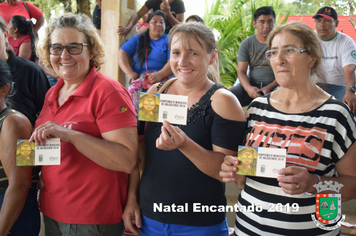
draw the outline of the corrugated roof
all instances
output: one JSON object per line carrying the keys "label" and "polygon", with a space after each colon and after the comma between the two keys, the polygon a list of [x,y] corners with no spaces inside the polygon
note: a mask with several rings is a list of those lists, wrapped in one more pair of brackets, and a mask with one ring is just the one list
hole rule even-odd
{"label": "corrugated roof", "polygon": [[[350,36],[356,43],[356,33],[354,28],[349,20],[349,16],[338,16],[339,22],[339,26],[335,29],[338,31],[342,32],[347,35]],[[300,15],[298,16],[294,15],[290,15],[288,18],[287,22],[296,21],[300,21],[306,24],[312,28],[314,31],[315,29],[315,19],[311,18],[314,16],[312,15]],[[356,16],[354,16],[353,19],[356,24]],[[285,17],[281,16],[281,20]]]}

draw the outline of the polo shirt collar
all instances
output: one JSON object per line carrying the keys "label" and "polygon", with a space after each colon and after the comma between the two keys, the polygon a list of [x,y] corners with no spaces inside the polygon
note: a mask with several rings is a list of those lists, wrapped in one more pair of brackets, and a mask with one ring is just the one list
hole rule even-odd
{"label": "polo shirt collar", "polygon": [[[80,97],[88,97],[91,91],[93,83],[94,83],[96,76],[97,78],[98,73],[95,68],[96,67],[93,67],[88,74],[81,84],[79,86],[77,90],[71,95],[70,95],[68,99],[75,96]],[[64,81],[61,77],[53,87],[52,91],[48,98],[49,105],[52,107],[54,104],[58,104],[57,101],[59,93],[59,91],[63,85]]]}

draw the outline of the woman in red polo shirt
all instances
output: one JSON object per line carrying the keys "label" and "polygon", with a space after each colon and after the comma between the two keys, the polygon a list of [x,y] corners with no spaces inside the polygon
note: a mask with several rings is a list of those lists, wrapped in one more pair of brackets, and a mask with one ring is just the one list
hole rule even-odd
{"label": "woman in red polo shirt", "polygon": [[31,138],[38,144],[44,144],[48,138],[61,138],[61,164],[57,166],[42,166],[42,176],[44,186],[41,192],[40,205],[44,218],[46,235],[61,235],[69,229],[76,229],[74,233],[64,235],[120,235],[123,231],[122,212],[126,199],[128,180],[128,174],[132,172],[137,162],[137,135],[136,122],[132,102],[128,93],[121,84],[97,71],[104,62],[104,46],[90,18],[83,14],[75,15],[70,12],[61,16],[52,18],[46,30],[45,35],[38,48],[40,58],[45,66],[51,69],[60,77],[56,85],[47,92],[43,108],[35,126],[35,130]]}

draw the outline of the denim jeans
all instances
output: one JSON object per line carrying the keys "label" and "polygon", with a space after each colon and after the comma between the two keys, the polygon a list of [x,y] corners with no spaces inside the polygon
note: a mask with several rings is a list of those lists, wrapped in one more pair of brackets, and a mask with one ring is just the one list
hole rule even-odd
{"label": "denim jeans", "polygon": [[[13,236],[38,236],[40,229],[40,214],[37,201],[37,190],[33,188],[32,187],[29,191],[25,204],[21,213],[19,217],[15,223],[10,231],[10,235]],[[0,193],[0,207],[2,206],[5,193]]]}
{"label": "denim jeans", "polygon": [[167,224],[156,221],[146,217],[142,215],[142,232],[138,234],[141,236],[190,236],[194,235],[211,236],[228,236],[229,232],[228,224],[226,219],[219,224],[214,225],[210,226],[192,226],[173,224]]}
{"label": "denim jeans", "polygon": [[330,84],[326,84],[318,83],[317,85],[325,91],[336,98],[338,100],[343,101],[343,97],[344,97],[346,91],[346,87],[344,86]]}
{"label": "denim jeans", "polygon": [[[229,87],[229,91],[233,93],[236,96],[240,103],[242,107],[247,106],[251,103],[253,99],[250,97],[241,84],[242,83],[238,83],[236,84],[230,88]],[[267,83],[261,83],[263,82],[255,83],[250,81],[251,86],[256,86],[254,87],[260,88],[264,87],[268,85]],[[278,88],[277,86],[276,90]]]}

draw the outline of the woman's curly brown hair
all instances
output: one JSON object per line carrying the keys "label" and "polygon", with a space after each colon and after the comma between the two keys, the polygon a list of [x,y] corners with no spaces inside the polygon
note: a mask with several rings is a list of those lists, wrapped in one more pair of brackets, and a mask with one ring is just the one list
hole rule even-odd
{"label": "woman's curly brown hair", "polygon": [[103,63],[104,65],[105,54],[104,49],[104,45],[97,31],[90,18],[84,14],[65,13],[65,14],[51,18],[49,23],[45,30],[45,34],[38,43],[37,47],[37,53],[42,63],[45,67],[53,70],[52,66],[50,63],[50,55],[48,45],[52,44],[51,43],[51,35],[55,29],[60,28],[72,28],[76,29],[84,34],[86,42],[88,46],[89,51],[92,56],[90,60],[90,68],[95,66],[98,71]]}

